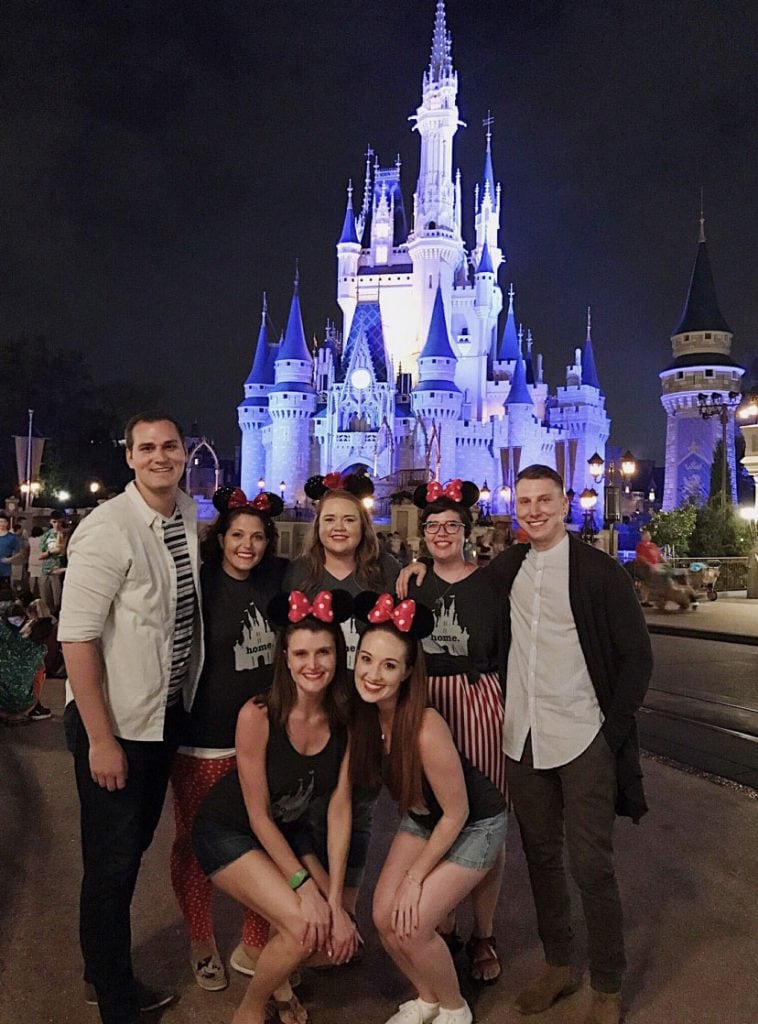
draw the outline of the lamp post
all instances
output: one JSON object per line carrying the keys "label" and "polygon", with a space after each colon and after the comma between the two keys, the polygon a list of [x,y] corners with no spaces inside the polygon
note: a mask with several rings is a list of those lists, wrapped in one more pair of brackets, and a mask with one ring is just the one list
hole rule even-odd
{"label": "lamp post", "polygon": [[265,487],[265,479],[261,476],[258,480],[258,482],[259,492],[263,492],[263,491]]}
{"label": "lamp post", "polygon": [[479,508],[480,510],[479,521],[481,525],[489,525],[490,521],[490,509],[491,493],[486,480],[486,478],[480,491],[480,497]]}
{"label": "lamp post", "polygon": [[284,505],[285,494],[286,488],[286,484],[284,480],[280,480],[279,489],[282,502]]}
{"label": "lamp post", "polygon": [[512,490],[510,486],[505,484],[499,489],[499,495],[501,500],[503,512],[504,515],[510,515],[511,511],[511,504]]}
{"label": "lamp post", "polygon": [[[604,521],[606,525],[621,521],[621,511],[620,490],[617,482],[617,470],[615,462],[611,461],[608,465],[607,482],[604,491]],[[634,455],[628,450],[621,456],[620,465],[620,471],[624,484],[624,494],[630,494],[630,481],[636,470],[636,461]],[[598,484],[604,479],[605,461],[596,451],[588,460],[589,471],[595,483]]]}
{"label": "lamp post", "polygon": [[588,543],[592,543],[597,533],[594,522],[594,512],[597,502],[597,492],[592,488],[585,488],[580,495],[580,505],[583,511],[584,520],[580,536],[582,540]]}
{"label": "lamp post", "polygon": [[709,395],[702,393],[697,394],[698,410],[700,415],[704,420],[716,416],[721,424],[722,444],[722,463],[721,496],[722,511],[726,512],[727,504],[727,476],[728,470],[727,447],[727,429],[730,411],[738,404],[741,396],[736,392],[730,391],[725,395],[718,392],[713,392]]}
{"label": "lamp post", "polygon": [[736,414],[745,443],[745,453],[741,461],[754,480],[755,487],[754,504],[752,508],[742,508],[741,515],[752,524],[753,547],[748,555],[747,588],[747,598],[758,599],[758,400],[755,395],[748,395]]}
{"label": "lamp post", "polygon": [[747,575],[747,599],[758,599],[758,505],[751,507],[744,507],[739,510],[742,518],[749,522],[753,544],[748,556]]}

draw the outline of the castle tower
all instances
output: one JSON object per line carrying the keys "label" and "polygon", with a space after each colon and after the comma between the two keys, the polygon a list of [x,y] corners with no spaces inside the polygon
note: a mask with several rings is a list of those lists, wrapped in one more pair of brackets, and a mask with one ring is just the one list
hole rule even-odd
{"label": "castle tower", "polygon": [[422,102],[412,119],[421,139],[419,174],[414,199],[413,229],[408,238],[408,251],[413,267],[414,302],[417,313],[417,337],[419,341],[427,336],[438,283],[441,287],[446,313],[446,322],[450,322],[450,297],[455,272],[465,256],[456,211],[456,188],[453,176],[453,140],[459,124],[457,101],[457,74],[453,67],[450,35],[447,31],[444,0],[438,0],[433,34],[430,64],[423,77]]}
{"label": "castle tower", "polygon": [[[667,415],[666,462],[663,510],[668,511],[690,500],[701,503],[708,497],[714,446],[721,437],[721,424],[717,415],[703,420],[699,410],[698,395],[705,393],[710,400],[728,399],[729,392],[738,392],[744,370],[730,356],[732,333],[719,309],[705,238],[704,219],[701,212],[698,248],[683,312],[671,338],[673,359],[659,375],[662,389],[661,401]],[[731,473],[732,501],[736,501],[736,482],[734,444],[734,413],[732,408],[727,426],[727,458]]]}
{"label": "castle tower", "polygon": [[269,395],[269,412],[271,420],[271,444],[267,482],[273,492],[283,480],[286,485],[286,498],[290,500],[302,497],[303,486],[310,473],[310,445],[311,419],[316,409],[316,396],[313,381],[314,363],[306,342],[299,301],[298,280],[296,276],[287,327],[275,363],[275,383]]}
{"label": "castle tower", "polygon": [[268,396],[274,384],[274,369],[266,330],[267,302],[265,292],[263,296],[261,323],[252,367],[244,385],[244,398],[238,407],[238,421],[242,435],[241,444],[240,485],[249,497],[258,492],[258,479],[265,479],[266,465],[266,455],[263,438],[263,429],[270,421],[268,410]]}
{"label": "castle tower", "polygon": [[495,184],[495,180],[491,152],[491,127],[494,120],[488,115],[484,122],[486,129],[486,148],[482,183],[475,186],[475,220],[476,246],[472,254],[472,260],[475,266],[479,265],[483,246],[487,243],[495,275],[504,261],[504,255],[499,245],[501,185]]}
{"label": "castle tower", "polygon": [[336,246],[337,252],[337,301],[344,314],[344,332],[349,332],[357,301],[357,280],[358,264],[361,251],[352,200],[352,182],[349,182],[347,192],[347,205],[341,234]]}
{"label": "castle tower", "polygon": [[438,285],[427,340],[418,361],[419,380],[412,392],[411,407],[414,415],[421,418],[426,428],[427,443],[431,446],[430,468],[443,483],[456,475],[456,451],[455,436],[456,424],[460,416],[463,395],[455,382],[456,370],[456,358],[450,343],[441,289]]}

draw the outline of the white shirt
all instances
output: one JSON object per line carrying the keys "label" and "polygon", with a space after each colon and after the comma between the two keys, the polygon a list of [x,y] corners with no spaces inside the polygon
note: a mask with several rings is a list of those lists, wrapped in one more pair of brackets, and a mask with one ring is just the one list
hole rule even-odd
{"label": "white shirt", "polygon": [[527,736],[530,732],[534,766],[539,769],[554,768],[568,763],[584,751],[596,736],[603,718],[581,648],[569,601],[569,540],[567,534],[558,544],[546,551],[529,550],[515,578],[510,596],[511,645],[508,657],[504,738],[504,750],[511,759],[520,760]]}
{"label": "white shirt", "polygon": [[[162,739],[172,655],[177,592],[174,562],[163,540],[164,517],[147,505],[132,481],[123,494],[98,506],[75,530],[68,545],[68,563],[57,639],[64,642],[99,641],[104,664],[103,692],[117,737],[154,742]],[[184,520],[195,588],[199,596],[199,563],[195,502],[180,491],[176,500]],[[202,663],[202,624],[197,613],[188,674],[182,691],[185,708],[191,707]],[[67,699],[73,698],[67,685]]]}

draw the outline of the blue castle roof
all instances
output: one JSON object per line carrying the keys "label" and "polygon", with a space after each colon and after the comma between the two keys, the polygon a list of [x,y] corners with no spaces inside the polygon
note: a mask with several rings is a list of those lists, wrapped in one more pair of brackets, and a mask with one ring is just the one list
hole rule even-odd
{"label": "blue castle roof", "polygon": [[478,267],[476,273],[489,273],[494,274],[494,270],[487,243],[486,239],[485,241],[482,250]]}
{"label": "blue castle roof", "polygon": [[296,278],[287,325],[285,331],[284,338],[275,361],[290,360],[310,361],[312,357],[306,342],[300,307],[298,289],[298,282]]}
{"label": "blue castle roof", "polygon": [[596,388],[600,391],[600,386],[595,362],[591,336],[591,312],[588,307],[587,316],[587,335],[581,358],[582,379],[582,383]]}
{"label": "blue castle roof", "polygon": [[496,197],[494,173],[491,154],[490,137],[488,132],[484,169],[482,184],[479,197],[479,210],[476,212],[480,212],[486,191],[489,190],[491,200],[494,206]]}
{"label": "blue castle roof", "polygon": [[498,353],[498,360],[503,361],[519,359],[520,349],[517,331],[515,324],[515,318],[513,304],[514,293],[511,285],[509,296],[509,306]]}
{"label": "blue castle roof", "polygon": [[269,348],[266,327],[266,304],[264,295],[264,302],[261,326],[259,331],[253,364],[245,384],[274,384],[274,373],[273,364],[269,359]]}
{"label": "blue castle roof", "polygon": [[354,212],[352,202],[352,183],[348,187],[348,194],[346,210],[341,234],[338,244],[343,243],[351,243],[358,244],[359,241],[357,235]]}
{"label": "blue castle roof", "polygon": [[673,335],[690,332],[717,331],[732,333],[730,328],[723,317],[718,306],[712,272],[704,237],[701,236],[684,308],[678,324],[674,330]]}
{"label": "blue castle roof", "polygon": [[519,352],[509,393],[504,403],[505,407],[516,405],[526,405],[533,406],[533,401],[526,384],[526,374],[523,360]]}
{"label": "blue castle roof", "polygon": [[445,317],[444,306],[441,289],[438,283],[427,339],[419,359],[431,357],[455,359],[455,355],[450,345]]}

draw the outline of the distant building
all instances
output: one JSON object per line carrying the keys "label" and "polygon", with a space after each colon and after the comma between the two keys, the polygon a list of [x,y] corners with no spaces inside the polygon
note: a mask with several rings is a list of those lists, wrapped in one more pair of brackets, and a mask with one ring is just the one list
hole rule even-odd
{"label": "distant building", "polygon": [[[512,284],[501,328],[498,323],[505,304],[497,275],[506,258],[501,243],[501,186],[496,183],[491,152],[491,119],[487,117],[481,181],[475,186],[470,250],[464,240],[464,211],[460,172],[454,169],[454,140],[459,125],[458,84],[443,0],[436,7],[430,63],[423,76],[421,103],[413,118],[420,142],[420,168],[408,227],[398,159],[387,168],[368,150],[362,203],[356,215],[351,184],[337,250],[337,299],[343,315],[342,329],[330,324],[312,352],[305,339],[296,280],[286,331],[280,341],[268,338],[265,298],[257,348],[238,411],[241,433],[241,487],[254,494],[261,478],[272,491],[285,482],[287,502],[303,498],[303,485],[309,475],[363,465],[376,480],[378,494],[389,493],[414,478],[465,478],[490,485],[495,512],[506,502],[499,489],[512,484],[519,468],[536,461],[556,467],[576,493],[593,484],[586,462],[595,451],[603,456],[610,426],[594,360],[589,315],[585,342],[571,351],[564,384],[551,394],[543,378],[542,357],[533,352],[532,334],[518,323]],[[598,507],[604,508],[601,484]]]}
{"label": "distant building", "polygon": [[[718,415],[704,420],[700,413],[698,395],[704,394],[712,401],[715,395],[726,400],[730,392],[739,392],[741,379],[745,371],[731,356],[732,333],[719,309],[705,237],[704,221],[701,215],[698,249],[683,312],[671,338],[673,359],[660,374],[662,393],[661,401],[667,415],[667,422],[663,510],[668,511],[690,501],[700,504],[708,498],[714,447],[723,434]],[[731,480],[731,499],[736,502],[735,434],[734,411],[732,407],[727,426],[727,456]]]}

